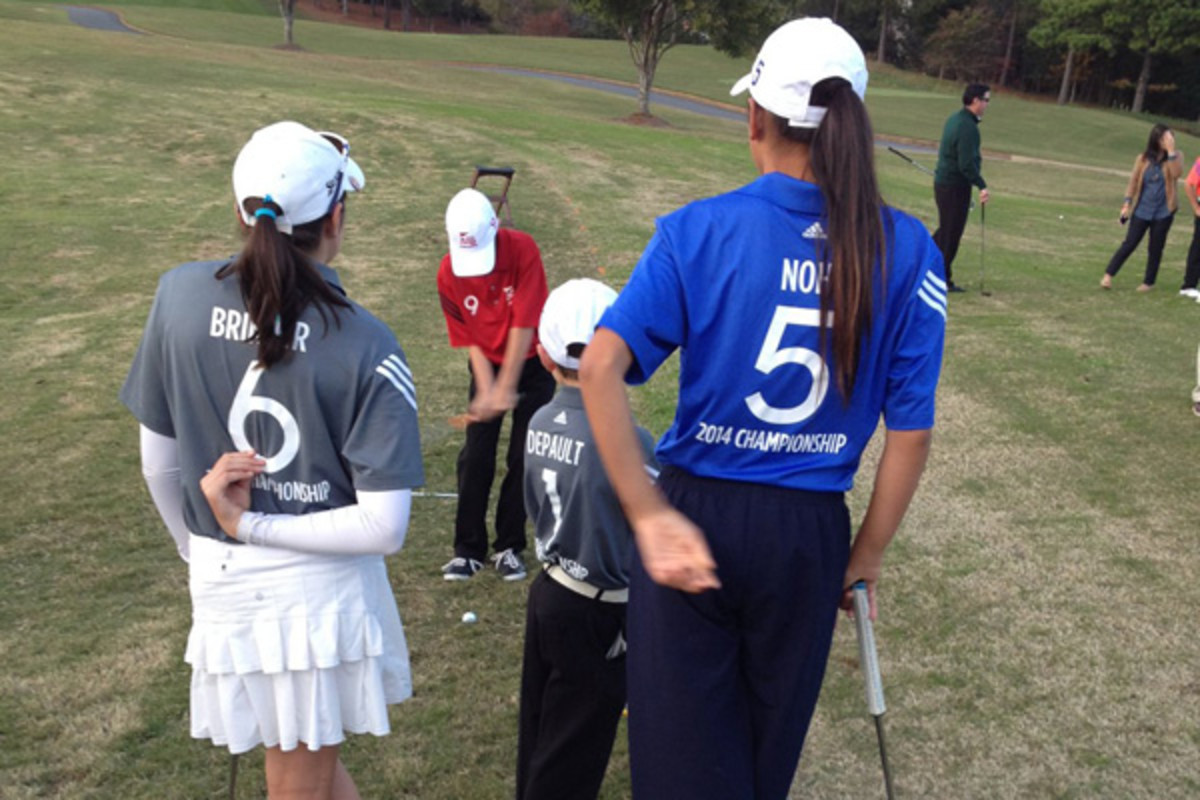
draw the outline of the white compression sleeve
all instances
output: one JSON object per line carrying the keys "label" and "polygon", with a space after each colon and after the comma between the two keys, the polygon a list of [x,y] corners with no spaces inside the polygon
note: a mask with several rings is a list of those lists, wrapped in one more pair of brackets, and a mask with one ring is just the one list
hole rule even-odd
{"label": "white compression sleeve", "polygon": [[407,530],[411,507],[411,489],[381,492],[356,492],[358,504],[315,513],[299,515],[268,514],[246,511],[240,518],[236,537],[247,544],[274,547],[314,553],[351,555],[362,554],[388,555],[397,552],[403,544]]}
{"label": "white compression sleeve", "polygon": [[175,439],[154,432],[144,426],[140,426],[140,449],[143,475],[156,508],[172,537],[180,556],[185,562],[189,560],[189,532],[183,517],[183,495],[177,443]]}

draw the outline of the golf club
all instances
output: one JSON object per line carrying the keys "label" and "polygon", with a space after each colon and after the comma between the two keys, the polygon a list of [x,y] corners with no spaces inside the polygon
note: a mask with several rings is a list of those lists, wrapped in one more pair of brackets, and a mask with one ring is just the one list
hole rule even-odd
{"label": "golf club", "polygon": [[986,227],[985,223],[986,211],[986,204],[980,204],[981,241],[980,262],[980,291],[982,296],[988,297],[992,294],[985,289],[985,255]]}
{"label": "golf club", "polygon": [[882,715],[886,709],[871,619],[867,586],[864,581],[859,581],[854,584],[853,590],[854,612],[861,666],[863,670],[868,711],[874,718],[879,745],[887,799],[894,800],[894,793],[887,755]]}
{"label": "golf club", "polygon": [[924,165],[917,162],[907,155],[894,147],[890,146],[887,149],[894,154],[898,156],[920,171],[932,177],[934,176],[934,172]]}
{"label": "golf club", "polygon": [[228,800],[235,800],[236,796],[236,789],[238,773],[239,758],[239,754],[233,754],[231,757],[230,767],[229,788]]}
{"label": "golf club", "polygon": [[[934,171],[922,164],[914,160],[899,150],[894,147],[890,146],[886,149],[898,156],[920,171],[931,177],[936,177]],[[972,198],[969,202],[969,208],[972,209],[976,206]]]}

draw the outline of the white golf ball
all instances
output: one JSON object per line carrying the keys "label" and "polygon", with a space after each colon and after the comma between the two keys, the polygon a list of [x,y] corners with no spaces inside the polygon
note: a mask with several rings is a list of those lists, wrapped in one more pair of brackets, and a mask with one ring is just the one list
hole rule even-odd
{"label": "white golf ball", "polygon": [[1064,218],[1064,216],[1063,215],[1059,215],[1058,218],[1059,220],[1063,220]]}
{"label": "white golf ball", "polygon": [[462,622],[468,624],[472,624],[477,622],[477,615],[471,611],[466,611],[462,616]]}

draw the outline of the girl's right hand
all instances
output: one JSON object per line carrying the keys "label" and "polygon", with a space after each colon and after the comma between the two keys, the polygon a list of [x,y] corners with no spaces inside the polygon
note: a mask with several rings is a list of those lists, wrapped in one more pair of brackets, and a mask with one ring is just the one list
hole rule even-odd
{"label": "girl's right hand", "polygon": [[237,529],[242,513],[250,508],[251,483],[254,477],[265,470],[266,461],[252,451],[225,452],[200,481],[200,486],[218,523],[226,534],[236,539]]}

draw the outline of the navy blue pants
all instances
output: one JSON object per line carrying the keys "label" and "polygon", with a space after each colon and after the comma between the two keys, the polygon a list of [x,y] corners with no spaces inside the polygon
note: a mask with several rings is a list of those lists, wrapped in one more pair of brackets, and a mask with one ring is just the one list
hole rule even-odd
{"label": "navy blue pants", "polygon": [[668,466],[658,481],[672,504],[701,527],[718,566],[722,589],[693,595],[655,585],[635,558],[628,616],[628,654],[629,732],[634,800],[780,800],[788,795],[820,689],[833,633],[849,551],[849,518],[842,494],[804,492],[760,485],[698,478]]}

